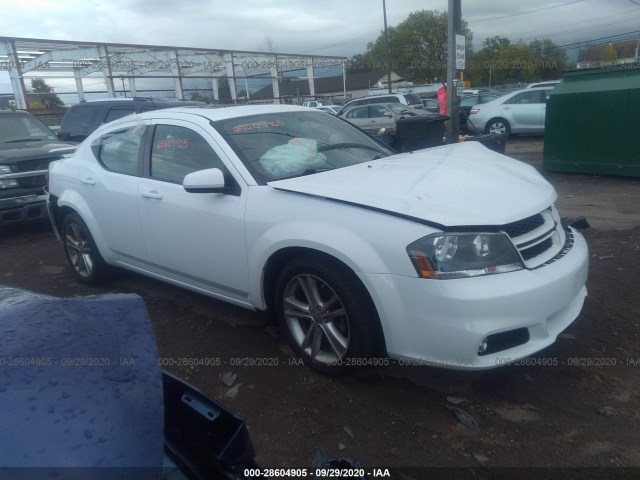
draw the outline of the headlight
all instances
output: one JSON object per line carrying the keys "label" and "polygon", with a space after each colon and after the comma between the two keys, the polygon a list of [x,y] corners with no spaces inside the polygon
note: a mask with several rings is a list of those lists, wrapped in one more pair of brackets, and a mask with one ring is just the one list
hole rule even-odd
{"label": "headlight", "polygon": [[462,234],[436,234],[425,237],[407,246],[407,252],[418,274],[423,278],[452,279],[471,277],[516,271],[524,268],[521,258],[509,238],[504,233],[466,233]]}
{"label": "headlight", "polygon": [[0,165],[0,174],[7,174],[12,173],[12,171],[10,167],[6,165]]}
{"label": "headlight", "polygon": [[4,180],[0,180],[0,190],[11,188],[19,187],[20,186],[19,182],[15,179],[8,179]]}

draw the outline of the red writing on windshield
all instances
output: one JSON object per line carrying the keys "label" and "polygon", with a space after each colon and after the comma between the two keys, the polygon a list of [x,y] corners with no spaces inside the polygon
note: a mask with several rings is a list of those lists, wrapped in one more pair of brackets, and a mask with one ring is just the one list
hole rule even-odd
{"label": "red writing on windshield", "polygon": [[184,149],[188,148],[188,139],[173,139],[165,139],[159,140],[155,147],[157,149],[161,149],[174,147]]}
{"label": "red writing on windshield", "polygon": [[238,133],[243,133],[263,128],[271,127],[273,128],[283,126],[284,122],[280,120],[276,120],[272,121],[262,121],[254,123],[249,124],[239,125],[233,128],[233,132],[237,134]]}

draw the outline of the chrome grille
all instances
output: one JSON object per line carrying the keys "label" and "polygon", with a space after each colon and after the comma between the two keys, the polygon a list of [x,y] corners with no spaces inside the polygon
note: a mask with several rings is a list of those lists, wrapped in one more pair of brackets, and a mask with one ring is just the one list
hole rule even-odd
{"label": "chrome grille", "polygon": [[544,224],[544,218],[541,214],[537,214],[517,222],[514,222],[503,226],[503,230],[511,237],[518,237],[527,233],[539,227]]}
{"label": "chrome grille", "polygon": [[15,167],[18,172],[25,172],[43,170],[47,170],[50,162],[58,159],[62,157],[57,156],[51,158],[43,159],[22,161],[15,164]]}
{"label": "chrome grille", "polygon": [[559,216],[554,207],[550,207],[540,213],[516,222],[505,225],[501,228],[511,239],[521,256],[527,268],[536,268],[548,262],[559,254],[565,245],[566,233],[561,225]]}

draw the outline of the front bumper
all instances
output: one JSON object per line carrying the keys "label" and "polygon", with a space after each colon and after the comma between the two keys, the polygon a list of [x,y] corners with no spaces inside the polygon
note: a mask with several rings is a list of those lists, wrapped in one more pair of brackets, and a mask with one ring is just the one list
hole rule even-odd
{"label": "front bumper", "polygon": [[58,241],[62,243],[62,240],[54,212],[54,209],[56,206],[54,199],[56,198],[51,195],[46,186],[44,189],[45,193],[46,207],[47,214],[52,227],[54,233]]}
{"label": "front bumper", "polygon": [[[412,359],[406,363],[424,364],[456,369],[477,370],[493,368],[533,354],[553,343],[558,335],[572,323],[580,312],[587,293],[585,285],[588,272],[588,250],[584,238],[573,230],[574,242],[572,248],[561,259],[540,268],[482,277],[452,280],[434,280],[386,274],[360,274],[361,279],[370,292],[378,310],[389,356],[395,359]],[[492,353],[480,355],[478,351],[483,340],[490,336],[518,330],[529,334],[521,344]]]}
{"label": "front bumper", "polygon": [[46,198],[44,194],[29,194],[10,198],[0,199],[0,224],[6,224],[32,222],[41,221],[47,219]]}

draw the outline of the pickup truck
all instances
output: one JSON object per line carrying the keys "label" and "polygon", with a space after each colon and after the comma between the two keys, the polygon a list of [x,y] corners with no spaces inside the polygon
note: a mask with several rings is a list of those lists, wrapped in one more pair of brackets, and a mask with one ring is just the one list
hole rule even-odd
{"label": "pickup truck", "polygon": [[60,141],[52,131],[32,114],[22,111],[0,111],[0,225],[46,220],[48,218],[44,190],[49,163],[62,158],[72,153],[78,145]]}

